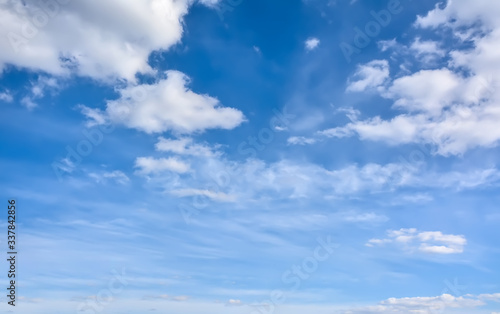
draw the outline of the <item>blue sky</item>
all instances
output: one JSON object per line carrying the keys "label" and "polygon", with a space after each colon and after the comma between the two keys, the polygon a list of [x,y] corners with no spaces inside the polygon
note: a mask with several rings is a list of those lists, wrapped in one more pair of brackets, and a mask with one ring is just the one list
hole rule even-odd
{"label": "blue sky", "polygon": [[500,52],[500,5],[488,0],[423,1],[303,0],[279,1],[220,0],[68,1],[28,1],[0,0],[0,78],[2,199],[16,198],[18,205],[18,305],[13,310],[2,296],[1,310],[22,313],[289,313],[499,313],[499,188]]}

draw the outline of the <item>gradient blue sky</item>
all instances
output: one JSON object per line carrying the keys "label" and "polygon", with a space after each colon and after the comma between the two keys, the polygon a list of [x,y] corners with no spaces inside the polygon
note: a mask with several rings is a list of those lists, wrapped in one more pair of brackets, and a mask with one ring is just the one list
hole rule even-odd
{"label": "gradient blue sky", "polygon": [[[500,313],[499,183],[500,97],[500,3],[492,1],[330,0],[179,0],[43,1],[0,0],[0,104],[1,112],[0,199],[16,198],[18,205],[18,305],[13,310],[2,295],[0,309],[17,313],[263,313]],[[4,258],[0,269],[8,269]]]}

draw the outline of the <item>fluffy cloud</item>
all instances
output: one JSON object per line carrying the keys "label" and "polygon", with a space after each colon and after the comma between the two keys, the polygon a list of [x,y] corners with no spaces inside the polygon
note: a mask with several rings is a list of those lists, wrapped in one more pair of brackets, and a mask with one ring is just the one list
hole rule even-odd
{"label": "fluffy cloud", "polygon": [[306,40],[304,44],[307,51],[311,51],[315,49],[319,46],[320,42],[321,41],[317,38],[310,38]]}
{"label": "fluffy cloud", "polygon": [[[474,44],[472,48],[463,48],[456,50],[443,51],[439,43],[417,39],[413,43],[410,48],[418,54],[443,56],[447,52],[452,57],[447,67],[429,70],[424,70],[395,79],[378,88],[381,96],[394,101],[394,109],[405,111],[389,119],[375,117],[322,131],[319,135],[334,137],[341,137],[357,135],[364,140],[382,141],[392,145],[411,143],[422,143],[435,145],[435,153],[445,156],[462,154],[471,149],[479,147],[493,147],[498,145],[500,138],[500,129],[496,126],[500,120],[500,78],[500,23],[495,17],[500,14],[500,4],[493,4],[489,1],[478,1],[473,4],[463,0],[448,1],[444,9],[437,7],[425,16],[417,19],[416,26],[434,28],[439,26],[451,29],[455,35],[455,40],[461,43],[466,39]],[[385,82],[386,74],[383,67],[375,68],[370,63],[358,68],[354,76],[348,82],[348,91],[364,91],[370,88],[379,86]],[[381,63],[379,59],[372,62]],[[467,26],[467,32],[463,26]]]}
{"label": "fluffy cloud", "polygon": [[55,1],[23,1],[5,0],[0,8],[0,36],[9,39],[0,41],[0,70],[8,64],[33,70],[39,70],[56,75],[64,75],[71,72],[102,80],[121,78],[134,81],[137,72],[148,73],[153,71],[147,62],[149,54],[154,50],[167,49],[180,41],[183,31],[182,20],[193,0],[157,0],[135,1],[108,1],[104,3],[96,0],[82,1],[59,0]]}
{"label": "fluffy cloud", "polygon": [[28,108],[29,110],[33,109],[38,106],[36,100],[44,97],[47,92],[54,93],[62,87],[55,77],[39,76],[37,80],[31,82],[30,94],[26,96],[21,99],[21,104]]}
{"label": "fluffy cloud", "polygon": [[188,89],[189,78],[178,71],[167,71],[165,78],[152,85],[132,85],[120,90],[120,99],[109,101],[104,111],[82,107],[82,112],[91,119],[91,124],[110,123],[120,124],[149,133],[162,133],[168,131],[183,134],[203,131],[211,128],[232,129],[244,122],[244,116],[240,111],[232,108],[222,107],[217,99],[206,95],[197,94]]}
{"label": "fluffy cloud", "polygon": [[500,3],[494,2],[487,0],[480,0],[476,1],[472,4],[466,0],[456,0],[452,1],[448,0],[446,6],[443,8],[437,5],[435,9],[430,11],[426,16],[419,16],[415,24],[421,27],[438,27],[444,25],[451,27],[457,27],[463,25],[469,26],[479,21],[483,22],[482,28],[490,29],[499,26],[498,15],[500,11]]}
{"label": "fluffy cloud", "polygon": [[157,159],[150,157],[140,157],[136,159],[135,167],[139,169],[138,172],[143,175],[158,174],[167,171],[178,173],[187,173],[190,169],[190,165],[174,157]]}
{"label": "fluffy cloud", "polygon": [[4,91],[6,92],[1,92],[0,95],[0,101],[7,102],[12,102],[13,100],[13,98],[10,92],[8,91]]}
{"label": "fluffy cloud", "polygon": [[89,173],[89,177],[93,178],[97,183],[105,182],[108,180],[113,180],[116,182],[120,184],[125,184],[129,182],[130,181],[127,175],[126,175],[121,171],[110,171],[112,172],[93,173]]}
{"label": "fluffy cloud", "polygon": [[389,63],[385,60],[374,60],[364,65],[358,66],[356,73],[349,80],[348,84],[347,91],[354,92],[359,92],[364,91],[368,89],[375,88],[381,86],[389,77]]}
{"label": "fluffy cloud", "polygon": [[299,145],[314,144],[316,141],[316,139],[299,136],[294,136],[289,138],[288,138],[287,142],[291,145]]}
{"label": "fluffy cloud", "polygon": [[390,230],[387,232],[388,238],[380,239],[370,239],[366,245],[371,247],[378,246],[390,243],[400,245],[411,251],[417,250],[424,253],[441,254],[449,254],[462,253],[467,242],[465,237],[461,235],[449,235],[438,232],[420,232],[416,229],[410,229]]}
{"label": "fluffy cloud", "polygon": [[410,49],[412,52],[416,53],[417,57],[419,57],[423,63],[428,63],[433,61],[437,58],[445,56],[446,52],[439,47],[439,43],[435,41],[428,40],[423,42],[420,38],[416,38],[414,42],[411,44]]}
{"label": "fluffy cloud", "polygon": [[382,301],[377,305],[362,307],[339,312],[343,314],[364,314],[387,313],[408,313],[431,314],[441,312],[447,309],[455,309],[474,308],[485,305],[480,296],[474,296],[470,295],[457,297],[449,294],[441,294],[443,295],[432,297],[418,297],[392,298]]}
{"label": "fluffy cloud", "polygon": [[201,3],[207,6],[211,7],[215,7],[220,1],[221,0],[199,0],[200,2]]}
{"label": "fluffy cloud", "polygon": [[175,153],[173,154],[207,157],[212,157],[218,155],[219,153],[215,151],[218,148],[213,148],[209,146],[195,143],[192,138],[187,138],[187,137],[174,140],[175,139],[167,139],[160,136],[159,141],[156,145],[156,151]]}

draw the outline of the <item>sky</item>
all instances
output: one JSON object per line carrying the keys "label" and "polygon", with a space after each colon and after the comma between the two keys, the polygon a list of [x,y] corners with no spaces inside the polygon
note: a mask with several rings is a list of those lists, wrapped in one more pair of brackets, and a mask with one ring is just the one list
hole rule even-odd
{"label": "sky", "polygon": [[[0,296],[0,311],[7,313],[84,313],[137,314],[141,313],[272,314],[471,313],[500,314],[499,236],[500,136],[500,2],[485,0],[468,1],[356,0],[86,0],[1,0],[0,5],[0,197],[5,203],[0,228],[7,230],[7,200],[16,199],[17,246],[16,307],[10,306],[5,293]],[[2,286],[8,287],[7,234],[0,238],[4,253],[0,263]]]}

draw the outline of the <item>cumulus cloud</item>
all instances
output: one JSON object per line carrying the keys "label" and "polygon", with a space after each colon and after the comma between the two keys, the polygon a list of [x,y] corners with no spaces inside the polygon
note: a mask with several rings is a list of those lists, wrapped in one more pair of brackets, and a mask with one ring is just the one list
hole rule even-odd
{"label": "cumulus cloud", "polygon": [[190,166],[186,163],[179,159],[174,157],[157,159],[150,157],[138,157],[135,163],[135,167],[138,168],[138,173],[143,175],[158,174],[167,171],[177,173],[185,173],[190,170]]}
{"label": "cumulus cloud", "polygon": [[6,102],[8,103],[13,101],[13,97],[9,91],[3,91],[5,92],[0,92],[0,101]]}
{"label": "cumulus cloud", "polygon": [[39,76],[36,81],[30,82],[31,86],[30,87],[30,93],[21,99],[21,104],[25,106],[28,110],[32,110],[36,107],[38,107],[37,100],[43,98],[47,92],[54,93],[59,90],[61,86],[57,79],[53,77],[43,76]]}
{"label": "cumulus cloud", "polygon": [[387,313],[408,313],[431,314],[445,311],[447,309],[470,309],[485,305],[486,303],[478,296],[469,295],[465,296],[455,296],[448,294],[441,294],[443,295],[432,297],[418,297],[390,298],[380,302],[376,305],[356,308],[339,312],[343,314],[364,314]]}
{"label": "cumulus cloud", "polygon": [[382,85],[389,77],[389,63],[385,60],[375,60],[363,65],[359,65],[354,75],[349,79],[347,88],[346,90],[350,92],[359,92],[364,91],[368,89],[376,88]]}
{"label": "cumulus cloud", "polygon": [[439,47],[439,43],[435,41],[429,40],[422,40],[417,37],[411,45],[410,48],[411,51],[417,54],[417,57],[421,57],[423,62],[430,62],[439,57],[444,57],[446,53],[443,49]]}
{"label": "cumulus cloud", "polygon": [[175,153],[173,154],[207,157],[211,157],[215,156],[219,154],[216,149],[209,146],[195,143],[193,139],[185,137],[178,139],[168,139],[161,137],[156,145],[156,151]]}
{"label": "cumulus cloud", "polygon": [[27,96],[21,99],[21,104],[27,108],[28,110],[32,110],[38,106],[38,104],[34,102],[32,98]]}
{"label": "cumulus cloud", "polygon": [[193,133],[215,128],[226,129],[232,129],[244,122],[244,116],[241,111],[227,107],[222,107],[219,101],[211,96],[198,94],[188,89],[189,78],[179,71],[167,71],[165,78],[151,85],[132,85],[119,90],[120,95],[119,99],[108,101],[104,111],[82,107],[82,113],[91,119],[91,124],[97,124],[106,122],[123,125],[149,133],[160,133],[171,131],[181,134]]}
{"label": "cumulus cloud", "polygon": [[199,2],[209,7],[214,7],[222,0],[199,0]]}
{"label": "cumulus cloud", "polygon": [[307,51],[311,51],[315,49],[319,46],[320,42],[321,41],[317,38],[312,37],[312,38],[307,39],[304,44],[305,44],[305,48]]}
{"label": "cumulus cloud", "polygon": [[53,1],[41,2],[32,0],[24,1],[5,0],[0,9],[0,35],[7,40],[0,41],[0,70],[8,64],[55,75],[65,75],[73,73],[101,80],[120,79],[135,81],[135,73],[152,73],[153,71],[148,64],[148,56],[152,51],[169,48],[180,41],[183,31],[182,22],[192,1],[188,0],[162,0],[128,1],[126,4],[120,1],[108,1],[104,3],[96,0],[82,1]]}
{"label": "cumulus cloud", "polygon": [[291,145],[301,145],[312,144],[316,143],[317,140],[313,138],[309,138],[300,136],[294,136],[289,138],[288,137],[287,143]]}
{"label": "cumulus cloud", "polygon": [[467,242],[466,238],[462,235],[448,235],[438,231],[434,232],[420,232],[414,228],[409,229],[391,230],[387,232],[388,237],[383,239],[370,239],[366,245],[370,247],[378,246],[386,244],[394,244],[399,245],[411,251],[417,250],[424,253],[439,254],[451,254],[462,253]]}
{"label": "cumulus cloud", "polygon": [[102,183],[107,181],[108,180],[113,180],[118,183],[121,184],[125,184],[129,182],[130,180],[126,174],[125,174],[121,171],[110,171],[112,172],[90,173],[89,172],[89,177],[93,178],[97,183]]}
{"label": "cumulus cloud", "polygon": [[[417,19],[416,26],[434,29],[438,27],[450,28],[454,32],[456,41],[461,42],[466,38],[473,43],[473,47],[444,51],[441,43],[416,39],[410,47],[419,54],[443,56],[447,52],[452,57],[447,67],[429,70],[423,70],[394,79],[378,90],[381,96],[394,101],[393,108],[399,111],[393,118],[383,119],[377,116],[361,121],[355,121],[346,125],[322,131],[320,135],[332,137],[341,137],[357,135],[364,140],[382,141],[392,145],[411,143],[433,144],[436,153],[445,156],[463,154],[469,150],[479,147],[496,147],[500,140],[500,129],[496,126],[500,120],[500,88],[500,52],[500,23],[496,17],[500,14],[500,5],[483,0],[472,3],[462,0],[448,2],[444,8],[437,7],[426,15]],[[358,69],[353,77],[348,82],[348,91],[363,91],[381,84],[386,77],[386,72],[368,67]],[[464,25],[469,30],[479,29],[465,34]]]}

